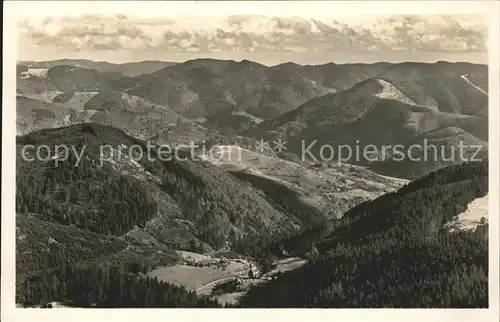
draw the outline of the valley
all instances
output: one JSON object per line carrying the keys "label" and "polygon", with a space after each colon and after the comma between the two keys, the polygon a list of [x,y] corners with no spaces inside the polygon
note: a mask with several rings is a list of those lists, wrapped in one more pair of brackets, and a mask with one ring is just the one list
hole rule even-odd
{"label": "valley", "polygon": [[[487,307],[488,149],[488,119],[487,66],[467,63],[395,63],[302,65],[291,63],[269,66],[247,60],[194,59],[179,63],[152,61],[122,64],[69,59],[45,62],[18,62],[16,105],[16,302],[23,307],[127,307],[226,307],[256,308],[330,307]],[[396,153],[378,154],[376,160],[361,158],[303,158],[302,142],[317,142],[310,155],[320,156],[325,145],[357,147],[396,145],[421,147],[399,161]],[[157,152],[160,146],[182,147],[177,155],[164,160],[155,151],[151,160],[142,153],[150,143]],[[457,158],[412,160],[427,154],[427,143]],[[43,146],[50,158],[23,159],[24,147],[29,145],[36,151]],[[55,150],[62,144],[84,152],[81,160],[70,154],[63,159]],[[271,146],[280,139],[282,150]],[[190,151],[190,143],[199,147]]]}

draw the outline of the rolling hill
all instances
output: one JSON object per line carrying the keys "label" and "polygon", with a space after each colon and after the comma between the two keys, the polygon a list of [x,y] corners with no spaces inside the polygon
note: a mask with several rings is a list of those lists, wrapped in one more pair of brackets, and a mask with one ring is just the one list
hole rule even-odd
{"label": "rolling hill", "polygon": [[435,64],[404,63],[393,65],[378,76],[387,80],[400,89],[407,95],[420,105],[437,107],[440,111],[449,113],[470,115],[484,117],[488,117],[488,68],[484,65],[478,65],[466,63],[459,63],[439,62]]}
{"label": "rolling hill", "polygon": [[46,69],[61,65],[66,66],[79,67],[87,69],[94,69],[100,72],[107,73],[121,73],[127,76],[132,77],[142,74],[151,73],[166,67],[177,64],[173,62],[155,61],[151,60],[118,64],[101,61],[100,62],[84,59],[60,59],[62,60],[44,61],[21,61],[17,62],[17,66],[20,66],[21,69],[26,69],[30,68],[35,69]]}
{"label": "rolling hill", "polygon": [[35,129],[52,128],[70,125],[76,114],[71,110],[61,109],[58,105],[20,96],[16,96],[16,110],[17,114],[16,121],[16,130],[18,134],[25,134],[30,132]]}
{"label": "rolling hill", "polygon": [[[259,122],[263,119],[276,116],[293,108],[313,97],[327,93],[333,90],[305,77],[296,71],[285,66],[267,67],[260,64],[248,61],[222,61],[206,59],[197,59],[169,67],[151,74],[137,77],[138,83],[137,87],[129,90],[130,93],[142,97],[146,97],[159,104],[169,106],[182,115],[189,118],[198,119],[208,125],[213,124],[221,128],[240,130]],[[226,118],[225,123],[221,123],[220,117]]]}
{"label": "rolling hill", "polygon": [[[131,135],[154,140],[160,142],[168,142],[172,144],[189,144],[190,142],[211,141],[222,143],[227,141],[234,140],[235,135],[223,135],[217,129],[225,126],[215,126],[211,129],[187,119],[181,116],[170,107],[157,104],[148,99],[132,95],[124,91],[134,86],[136,80],[116,72],[102,72],[95,69],[76,67],[74,62],[70,65],[60,65],[64,60],[53,64],[49,64],[50,68],[23,68],[18,64],[17,95],[20,99],[17,106],[19,115],[30,114],[33,109],[48,109],[50,114],[59,108],[56,116],[70,113],[79,117],[73,117],[69,123],[67,119],[53,119],[53,126],[44,121],[38,125],[35,121],[28,124],[20,124],[21,135],[33,130],[53,127],[58,125],[67,125],[82,122],[95,122],[121,128]],[[236,111],[232,119],[222,114],[217,117],[219,123],[227,122],[234,123],[239,119],[245,121],[259,122],[260,119],[242,111]],[[79,66],[96,67],[92,64],[81,64]],[[33,67],[41,67],[38,63]]]}
{"label": "rolling hill", "polygon": [[[373,78],[358,83],[347,90],[329,94],[309,100],[299,107],[274,119],[266,121],[242,134],[263,139],[267,141],[279,139],[287,142],[287,148],[291,151],[317,161],[321,155],[322,147],[326,145],[328,153],[323,153],[323,159],[341,160],[341,147],[345,145],[350,147],[351,158],[345,162],[363,165],[385,174],[409,178],[418,177],[444,164],[456,163],[463,160],[442,160],[440,156],[416,162],[407,157],[400,160],[394,160],[395,154],[402,155],[396,151],[396,145],[401,145],[401,152],[409,151],[412,146],[422,147],[411,155],[414,159],[422,155],[426,146],[433,144],[447,158],[458,149],[461,136],[465,146],[464,155],[469,157],[475,153],[477,147],[482,149],[478,156],[485,157],[487,153],[488,121],[487,117],[452,113],[441,111],[439,106],[431,105],[420,105],[405,92],[388,81],[380,78]],[[367,146],[376,146],[376,151],[367,157],[363,154]],[[389,146],[388,151],[382,149]]]}
{"label": "rolling hill", "polygon": [[[417,105],[435,109],[444,113],[473,116],[487,118],[487,67],[482,65],[440,62],[432,64],[409,63],[343,64],[308,65],[304,66],[291,63],[269,66],[245,60],[239,62],[210,59],[196,59],[177,64],[149,61],[121,65],[99,62],[63,60],[51,62],[27,63],[29,67],[18,65],[18,94],[34,98],[46,96],[45,92],[99,92],[122,91],[140,97],[157,105],[169,108],[185,118],[195,121],[205,127],[220,131],[241,132],[253,127],[260,127],[263,122],[280,117],[305,104],[311,105],[318,98],[323,96],[330,97],[332,93],[346,91],[370,79],[382,79],[393,85]],[[125,72],[126,67],[142,69],[141,73]]]}
{"label": "rolling hill", "polygon": [[215,130],[208,129],[181,116],[169,108],[154,104],[144,99],[123,92],[115,91],[89,92],[75,92],[71,91],[65,92],[55,90],[25,95],[18,94],[16,99],[17,125],[17,134],[22,135],[37,130],[90,122],[117,127],[123,130],[130,135],[157,143],[180,144],[188,144],[192,142],[226,142],[228,138]]}

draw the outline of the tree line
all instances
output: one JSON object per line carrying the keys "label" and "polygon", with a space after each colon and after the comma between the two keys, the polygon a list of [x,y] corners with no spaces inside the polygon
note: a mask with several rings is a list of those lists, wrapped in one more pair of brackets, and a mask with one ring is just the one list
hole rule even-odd
{"label": "tree line", "polygon": [[76,157],[71,155],[69,159],[56,165],[54,159],[44,163],[35,163],[25,162],[18,168],[16,180],[16,213],[35,213],[39,218],[66,225],[71,225],[97,233],[115,235],[121,235],[129,231],[135,226],[142,226],[156,214],[158,205],[154,199],[147,195],[140,183],[131,180],[123,176],[116,176],[90,162],[82,162],[75,168]]}

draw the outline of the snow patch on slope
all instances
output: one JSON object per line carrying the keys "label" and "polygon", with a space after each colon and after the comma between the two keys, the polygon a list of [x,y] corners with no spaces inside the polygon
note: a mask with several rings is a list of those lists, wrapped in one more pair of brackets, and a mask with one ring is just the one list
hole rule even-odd
{"label": "snow patch on slope", "polygon": [[387,99],[397,100],[410,105],[417,105],[414,101],[409,98],[393,85],[390,83],[384,80],[380,79],[375,79],[375,80],[378,84],[382,86],[382,87],[381,91],[375,94],[377,97]]}
{"label": "snow patch on slope", "polygon": [[28,79],[32,77],[44,78],[48,78],[48,68],[28,68],[28,71],[22,72],[20,78],[23,79]]}

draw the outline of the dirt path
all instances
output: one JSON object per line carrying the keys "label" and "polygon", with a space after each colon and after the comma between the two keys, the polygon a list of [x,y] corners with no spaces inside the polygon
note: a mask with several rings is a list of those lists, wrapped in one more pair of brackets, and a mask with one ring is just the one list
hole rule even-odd
{"label": "dirt path", "polygon": [[235,279],[240,277],[236,276],[231,276],[233,277],[229,277],[216,280],[204,285],[200,287],[195,290],[195,291],[198,295],[201,289],[202,290],[207,287],[221,282],[224,281]]}
{"label": "dirt path", "polygon": [[387,176],[376,173],[377,176],[387,179],[395,181],[403,185],[408,183],[411,181],[406,179],[395,177]]}

